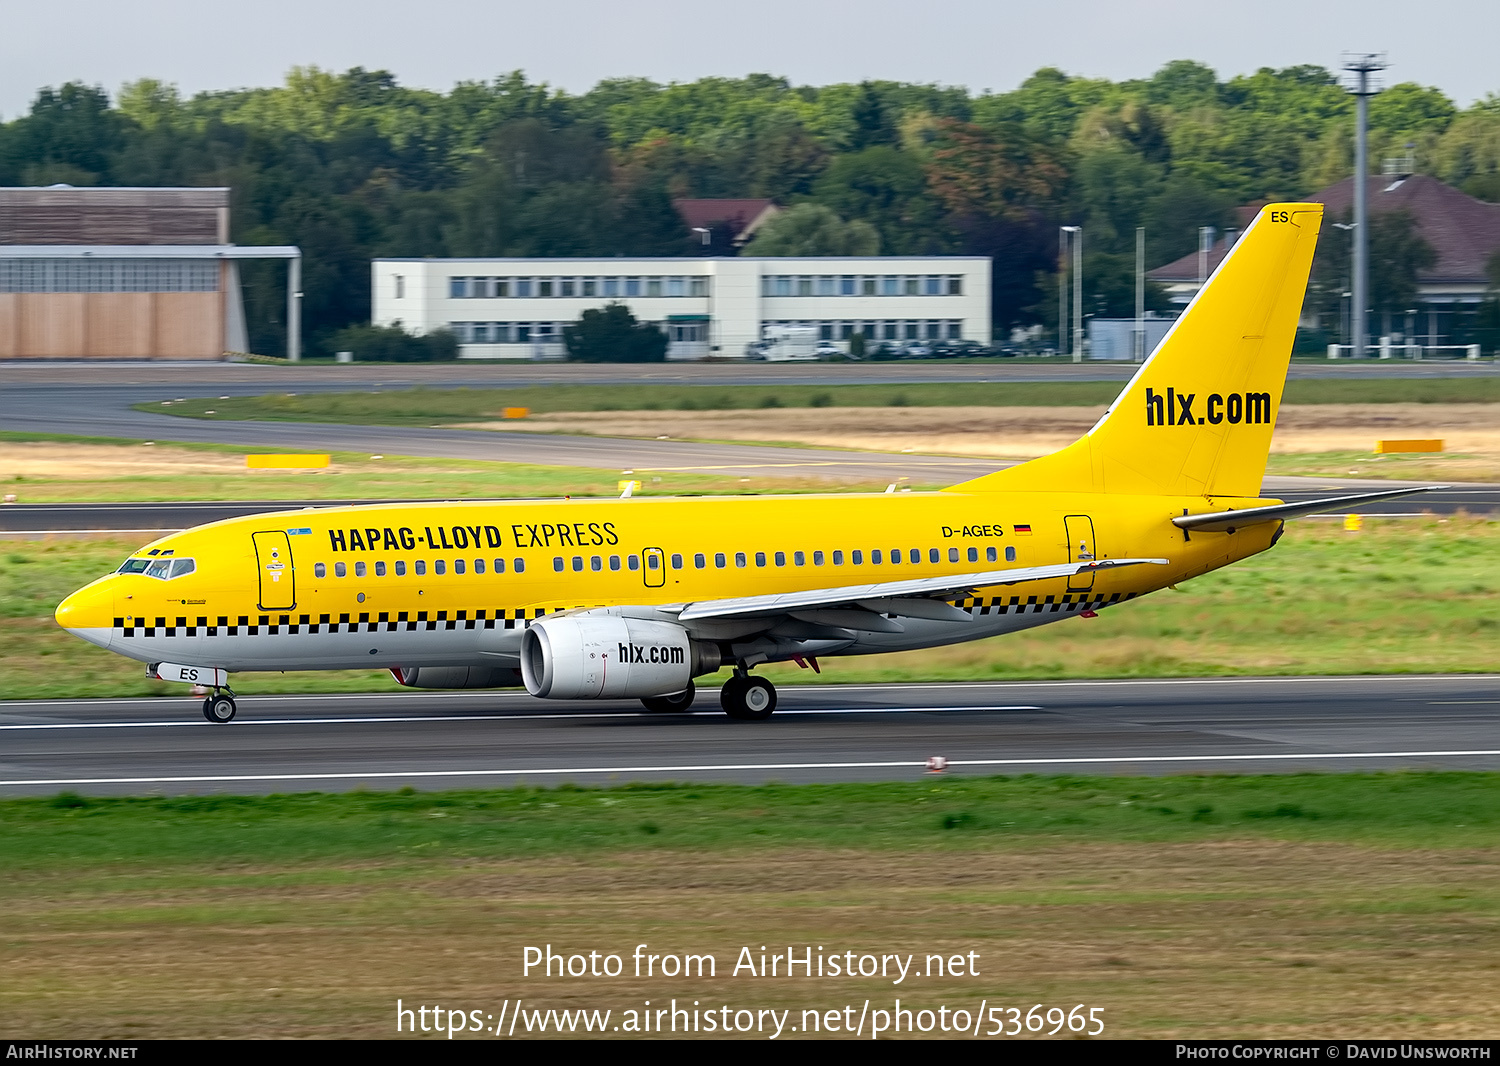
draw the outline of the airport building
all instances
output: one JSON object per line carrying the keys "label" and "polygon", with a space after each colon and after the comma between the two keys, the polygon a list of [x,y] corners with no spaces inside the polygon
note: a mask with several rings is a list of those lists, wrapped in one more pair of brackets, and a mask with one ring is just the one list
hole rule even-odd
{"label": "airport building", "polygon": [[463,358],[494,359],[558,358],[563,354],[562,330],[588,309],[624,303],[638,320],[656,323],[669,337],[668,359],[735,358],[777,326],[812,327],[820,338],[846,347],[853,334],[862,333],[869,344],[962,339],[990,343],[990,260],[984,257],[704,257],[700,258],[496,259],[379,259],[372,266],[373,320],[376,325],[398,325],[418,334],[446,327],[458,334]]}
{"label": "airport building", "polygon": [[225,188],[79,188],[63,185],[40,188],[0,188],[0,359],[140,359],[215,360],[247,347],[237,262],[248,257],[289,259],[289,323],[295,339],[297,277],[301,256],[296,248],[246,248],[229,244],[229,190]]}

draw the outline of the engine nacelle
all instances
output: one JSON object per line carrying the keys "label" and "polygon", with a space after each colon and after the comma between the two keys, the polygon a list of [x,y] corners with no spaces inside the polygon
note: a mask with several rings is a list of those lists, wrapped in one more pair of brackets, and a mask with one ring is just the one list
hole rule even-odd
{"label": "engine nacelle", "polygon": [[718,646],[692,640],[681,625],[602,614],[541,619],[529,626],[523,638],[521,655],[522,673],[527,690],[534,696],[555,699],[638,698],[675,694],[686,689],[694,676],[714,671],[721,665]]}
{"label": "engine nacelle", "polygon": [[392,675],[399,684],[408,687],[427,689],[475,689],[519,686],[523,683],[519,669],[506,667],[475,666],[471,667],[405,667],[391,668]]}

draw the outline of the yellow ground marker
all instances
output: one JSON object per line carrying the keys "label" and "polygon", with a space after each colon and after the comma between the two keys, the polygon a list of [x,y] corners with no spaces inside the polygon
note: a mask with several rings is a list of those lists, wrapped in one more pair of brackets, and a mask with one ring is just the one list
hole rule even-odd
{"label": "yellow ground marker", "polygon": [[1349,514],[1344,517],[1343,530],[1350,532],[1358,532],[1362,530],[1363,519],[1361,515],[1357,514]]}
{"label": "yellow ground marker", "polygon": [[1406,440],[1377,440],[1374,450],[1375,454],[1385,454],[1401,452],[1439,453],[1443,451],[1443,441],[1439,439],[1410,439]]}
{"label": "yellow ground marker", "polygon": [[330,467],[330,454],[253,454],[246,456],[246,466],[250,469],[317,469]]}
{"label": "yellow ground marker", "polygon": [[530,411],[528,407],[505,407],[502,413],[504,419],[524,419],[529,417]]}

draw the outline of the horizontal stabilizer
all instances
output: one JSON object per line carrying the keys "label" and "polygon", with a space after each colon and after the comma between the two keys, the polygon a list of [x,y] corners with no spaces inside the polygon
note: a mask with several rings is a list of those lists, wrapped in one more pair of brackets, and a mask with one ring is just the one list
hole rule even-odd
{"label": "horizontal stabilizer", "polygon": [[[780,614],[824,608],[853,607],[871,602],[914,597],[944,597],[960,595],[972,589],[1042,580],[1144,564],[1167,565],[1169,560],[1156,557],[1067,563],[950,575],[935,577],[696,602],[685,606],[678,617],[684,622],[705,619]],[[901,612],[920,617],[915,612]]]}
{"label": "horizontal stabilizer", "polygon": [[1203,532],[1233,532],[1238,528],[1271,521],[1283,521],[1314,514],[1340,511],[1350,507],[1430,491],[1444,486],[1428,486],[1330,498],[1321,500],[1282,504],[1253,508],[1186,515],[1173,518],[1172,522],[1180,528]]}

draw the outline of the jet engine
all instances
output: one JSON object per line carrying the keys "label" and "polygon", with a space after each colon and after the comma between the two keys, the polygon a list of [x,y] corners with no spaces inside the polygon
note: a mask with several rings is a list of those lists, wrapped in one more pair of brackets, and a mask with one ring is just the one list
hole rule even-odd
{"label": "jet engine", "polygon": [[541,619],[529,626],[522,640],[521,669],[527,690],[534,696],[555,699],[638,698],[675,694],[686,689],[693,677],[718,670],[721,660],[718,645],[692,640],[681,625],[609,615],[582,615]]}

